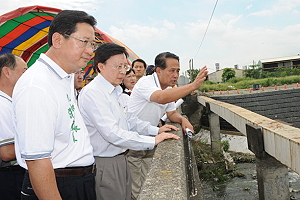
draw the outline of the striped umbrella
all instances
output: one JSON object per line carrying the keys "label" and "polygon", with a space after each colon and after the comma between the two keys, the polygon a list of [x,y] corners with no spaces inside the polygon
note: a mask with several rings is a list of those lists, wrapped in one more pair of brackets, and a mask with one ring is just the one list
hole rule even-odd
{"label": "striped umbrella", "polygon": [[[34,63],[41,53],[46,52],[49,48],[47,42],[47,38],[50,24],[54,17],[62,10],[55,8],[40,6],[34,6],[22,7],[12,11],[0,16],[0,54],[8,53],[12,53],[20,56],[26,61],[29,67]],[[122,43],[116,39],[110,36],[97,28],[95,30],[96,40],[100,43],[115,43],[125,47],[129,54],[128,62],[131,64],[133,60],[137,59],[138,57],[132,50]],[[93,57],[85,69],[85,76],[89,74],[93,74],[92,63]]]}

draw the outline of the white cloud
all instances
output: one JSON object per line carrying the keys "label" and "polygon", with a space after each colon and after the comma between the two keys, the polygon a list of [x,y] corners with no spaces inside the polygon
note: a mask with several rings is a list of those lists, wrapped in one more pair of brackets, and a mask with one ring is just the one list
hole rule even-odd
{"label": "white cloud", "polygon": [[260,10],[262,11],[255,12],[249,15],[258,16],[270,16],[282,13],[283,12],[291,12],[297,10],[297,6],[298,8],[300,5],[300,1],[298,0],[280,0],[276,2],[275,2],[273,6],[268,9]]}
{"label": "white cloud", "polygon": [[254,5],[251,4],[246,7],[248,9],[249,9]]}

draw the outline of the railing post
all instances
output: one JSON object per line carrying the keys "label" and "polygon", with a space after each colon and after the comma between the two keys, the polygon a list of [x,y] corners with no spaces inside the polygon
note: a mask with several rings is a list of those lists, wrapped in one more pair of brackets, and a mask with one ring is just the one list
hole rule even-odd
{"label": "railing post", "polygon": [[284,165],[265,152],[264,147],[264,143],[263,134],[261,128],[256,127],[250,124],[246,124],[246,128],[248,144],[248,148],[255,154],[256,158],[256,165],[258,186],[259,200],[290,200],[289,188],[288,173],[288,168]]}
{"label": "railing post", "polygon": [[212,112],[211,112],[209,103],[206,103],[206,111],[208,115],[210,130],[211,146],[212,152],[217,152],[221,150],[221,142],[220,127],[220,123],[219,116],[216,114]]}

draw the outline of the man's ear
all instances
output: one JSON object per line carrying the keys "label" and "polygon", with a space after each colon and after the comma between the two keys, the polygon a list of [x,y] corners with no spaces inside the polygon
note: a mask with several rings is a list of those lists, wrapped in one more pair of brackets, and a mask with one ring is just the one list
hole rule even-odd
{"label": "man's ear", "polygon": [[159,74],[160,74],[162,69],[160,67],[156,67],[155,70],[156,73]]}
{"label": "man's ear", "polygon": [[57,32],[55,32],[52,36],[52,44],[54,45],[51,45],[55,48],[59,49],[61,46],[63,38],[63,36]]}
{"label": "man's ear", "polygon": [[1,76],[5,76],[5,77],[9,78],[10,72],[9,67],[3,67],[1,71]]}
{"label": "man's ear", "polygon": [[106,66],[102,63],[98,63],[97,66],[98,70],[101,72],[105,67]]}

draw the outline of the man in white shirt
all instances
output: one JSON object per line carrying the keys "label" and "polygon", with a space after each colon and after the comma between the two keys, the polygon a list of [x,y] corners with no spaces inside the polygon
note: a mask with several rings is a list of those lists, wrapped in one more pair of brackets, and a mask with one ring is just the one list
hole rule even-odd
{"label": "man in white shirt", "polygon": [[46,54],[41,54],[40,58],[36,61],[18,81],[14,89],[13,96],[13,105],[15,114],[16,130],[16,141],[15,145],[17,160],[22,167],[28,170],[25,174],[22,190],[22,199],[27,200],[37,199],[56,200],[77,200],[81,199],[92,200],[96,199],[95,188],[95,181],[93,171],[94,158],[93,155],[93,150],[87,130],[76,103],[74,95],[74,72],[78,69],[85,67],[92,57],[93,52],[96,48],[94,27],[97,21],[93,17],[82,11],[64,10],[57,15],[51,22],[48,37],[49,49]]}
{"label": "man in white shirt", "polygon": [[[139,119],[150,122],[152,125],[157,126],[161,118],[166,111],[167,117],[173,122],[181,123],[183,131],[187,128],[193,131],[193,127],[188,120],[179,114],[176,110],[175,101],[189,94],[193,91],[199,88],[206,78],[207,72],[207,68],[205,67],[201,69],[194,82],[181,87],[173,87],[177,84],[177,80],[179,76],[180,67],[179,62],[179,56],[169,52],[165,52],[156,56],[155,61],[155,73],[141,78],[136,84],[128,101],[128,107],[129,111],[135,113]],[[131,170],[133,182],[132,189],[132,193],[133,199],[137,198],[150,166],[153,156],[155,150],[141,151],[131,151],[130,149],[128,156],[129,165]]]}
{"label": "man in white shirt", "polygon": [[175,126],[167,125],[163,127],[159,128],[155,126],[151,126],[149,122],[139,120],[134,114],[127,112],[127,106],[126,101],[122,92],[121,84],[129,67],[127,61],[128,55],[125,48],[116,44],[106,43],[100,46],[96,51],[94,59],[94,68],[100,73],[95,77],[93,81],[83,88],[79,95],[78,104],[88,130],[94,150],[95,161],[97,166],[96,177],[96,188],[97,200],[118,200],[122,199],[131,200],[131,178],[126,155],[128,149],[140,150],[153,149],[154,146],[166,139],[177,139],[180,137],[163,131],[178,130]]}
{"label": "man in white shirt", "polygon": [[142,77],[145,75],[147,65],[145,61],[141,59],[137,59],[132,62],[132,67],[135,71],[137,81]]}
{"label": "man in white shirt", "polygon": [[14,145],[14,140],[15,130],[13,124],[13,112],[12,99],[11,99],[14,86],[19,78],[25,71],[27,69],[27,65],[22,58],[19,57],[10,53],[0,55],[0,123],[0,188],[0,194],[1,198],[8,200],[12,200],[21,199],[21,189],[25,171],[23,168],[16,164],[16,159]]}
{"label": "man in white shirt", "polygon": [[79,70],[76,70],[74,74],[75,74],[74,77],[74,86],[75,90],[74,90],[76,101],[78,98],[79,93],[82,88],[82,84],[84,76],[84,71],[81,69],[77,69]]}

